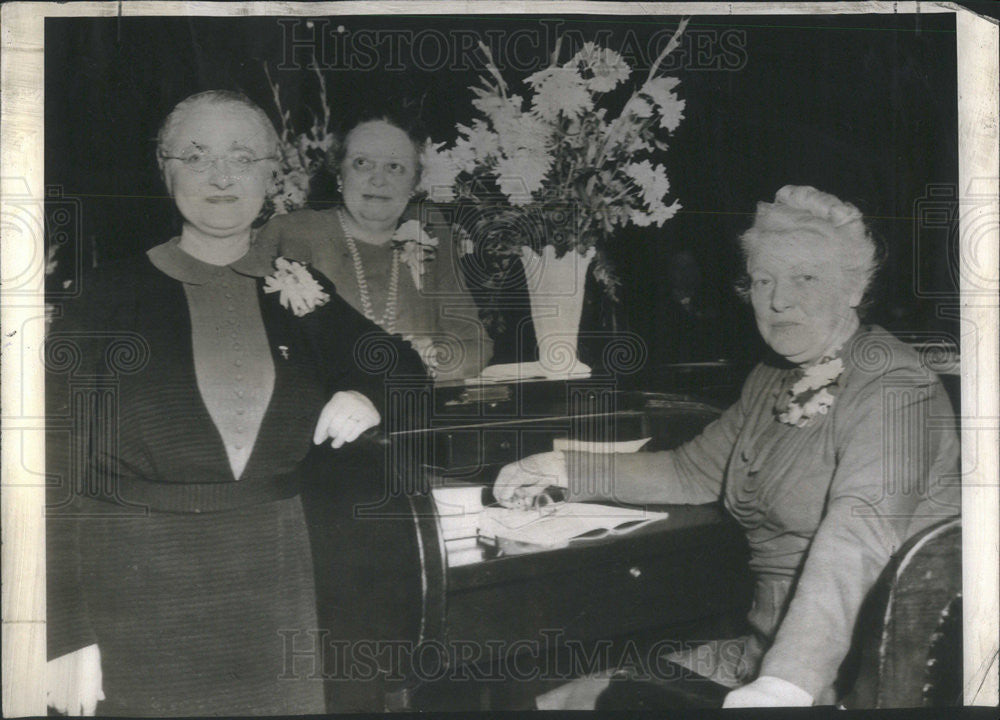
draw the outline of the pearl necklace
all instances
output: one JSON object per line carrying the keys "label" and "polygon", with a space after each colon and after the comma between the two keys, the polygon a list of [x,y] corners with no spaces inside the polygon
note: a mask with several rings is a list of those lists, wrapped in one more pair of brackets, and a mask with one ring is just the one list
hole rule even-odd
{"label": "pearl necklace", "polygon": [[349,250],[352,258],[363,313],[366,318],[374,322],[391,334],[395,332],[395,326],[397,311],[399,280],[399,259],[400,253],[397,248],[393,248],[389,285],[385,308],[381,319],[376,319],[362,262],[355,240],[348,231],[342,209],[338,211],[337,216]]}

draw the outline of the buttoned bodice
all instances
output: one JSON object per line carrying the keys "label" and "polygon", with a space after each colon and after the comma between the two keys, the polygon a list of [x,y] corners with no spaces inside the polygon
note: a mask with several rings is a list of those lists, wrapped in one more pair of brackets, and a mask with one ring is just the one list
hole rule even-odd
{"label": "buttoned bodice", "polygon": [[209,414],[222,437],[234,477],[240,477],[248,461],[274,387],[275,371],[258,305],[256,283],[253,278],[238,273],[228,267],[211,268],[208,280],[200,284],[185,283],[184,288],[191,315],[193,352],[198,387]]}

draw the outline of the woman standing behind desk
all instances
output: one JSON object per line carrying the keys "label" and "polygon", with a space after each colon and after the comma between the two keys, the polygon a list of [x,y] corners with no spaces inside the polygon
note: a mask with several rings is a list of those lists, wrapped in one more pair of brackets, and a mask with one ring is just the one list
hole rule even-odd
{"label": "woman standing behind desk", "polygon": [[[285,668],[287,631],[300,643],[317,624],[309,540],[299,495],[299,465],[312,445],[330,440],[336,449],[379,423],[386,376],[356,363],[354,346],[366,336],[384,345],[392,341],[307,270],[251,250],[251,230],[277,167],[278,138],[266,115],[245,96],[212,90],[181,101],[165,120],[158,138],[158,160],[167,188],[183,218],[183,234],[136,259],[105,267],[84,282],[82,298],[68,303],[65,317],[53,324],[47,343],[47,471],[52,477],[47,519],[48,637],[48,701],[56,710],[74,715],[100,713],[104,715],[161,716],[323,713],[323,686],[309,676],[315,667]],[[396,342],[396,369],[423,377],[420,361],[410,349]]]}
{"label": "woman standing behind desk", "polygon": [[[421,208],[410,204],[421,176],[420,151],[428,137],[415,124],[391,112],[371,111],[350,123],[337,152],[331,157],[330,166],[336,176],[343,204],[323,211],[305,209],[272,218],[260,233],[260,242],[275,244],[281,254],[310,263],[331,279],[344,299],[388,332],[400,334],[412,342],[434,371],[437,381],[477,376],[492,354],[492,342],[479,320],[477,308],[462,279],[450,237],[437,238],[436,246],[426,251],[414,245]],[[434,231],[446,229],[446,223],[434,223]]]}
{"label": "woman standing behind desk", "polygon": [[591,471],[602,463],[584,454],[543,454],[503,468],[494,491],[504,505],[523,505],[551,483],[567,487],[570,500],[612,499],[628,503],[674,504],[722,502],[747,533],[756,585],[748,635],[675,653],[669,659],[733,689],[726,697],[725,707],[827,704],[835,702],[834,680],[849,647],[860,604],[895,550],[911,535],[959,511],[958,448],[949,400],[938,378],[922,366],[915,352],[881,328],[861,325],[858,312],[877,266],[876,247],[856,207],[810,187],[785,186],[771,204],[759,203],[754,225],[741,239],[749,282],[747,289],[759,331],[774,354],[752,371],[737,402],[693,440],[674,451],[615,456],[610,483]]}

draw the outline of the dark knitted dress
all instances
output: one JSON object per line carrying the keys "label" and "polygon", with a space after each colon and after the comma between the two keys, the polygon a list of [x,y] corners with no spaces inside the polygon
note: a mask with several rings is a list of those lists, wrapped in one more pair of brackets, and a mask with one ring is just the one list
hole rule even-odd
{"label": "dark knitted dress", "polygon": [[[55,323],[47,341],[47,470],[51,479],[47,519],[48,633],[50,659],[96,642],[101,652],[104,694],[97,714],[147,716],[323,713],[319,664],[300,654],[313,643],[316,618],[310,548],[299,495],[298,467],[308,451],[320,410],[336,390],[357,389],[380,405],[385,377],[374,368],[357,368],[352,350],[360,337],[379,331],[332,293],[330,303],[299,319],[262,288],[269,265],[248,255],[228,268],[213,268],[186,255],[171,242],[86,282],[82,299],[67,303],[65,318]],[[419,360],[403,344],[395,342],[403,367],[420,368]],[[301,657],[290,666],[293,647]]]}

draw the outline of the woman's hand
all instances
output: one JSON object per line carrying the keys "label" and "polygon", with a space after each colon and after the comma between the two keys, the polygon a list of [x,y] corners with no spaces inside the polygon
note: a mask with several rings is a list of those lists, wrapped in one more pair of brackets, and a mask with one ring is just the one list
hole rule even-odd
{"label": "woman's hand", "polygon": [[93,644],[49,661],[46,668],[47,676],[47,704],[58,712],[70,716],[91,716],[95,714],[98,701],[105,699],[102,687],[102,675],[99,649],[97,644]]}
{"label": "woman's hand", "polygon": [[319,444],[328,439],[332,440],[332,448],[337,449],[347,443],[352,442],[364,431],[379,424],[381,420],[379,412],[367,397],[357,391],[340,391],[335,394],[322,410],[313,437],[314,444]]}
{"label": "woman's hand", "polygon": [[778,707],[809,706],[813,705],[813,696],[793,683],[774,676],[761,676],[756,680],[746,685],[729,692],[724,699],[723,708],[762,707]]}
{"label": "woman's hand", "polygon": [[506,507],[519,508],[530,507],[535,497],[544,491],[548,486],[569,487],[565,458],[561,450],[532,455],[507,465],[502,468],[494,484],[493,493],[498,502]]}

